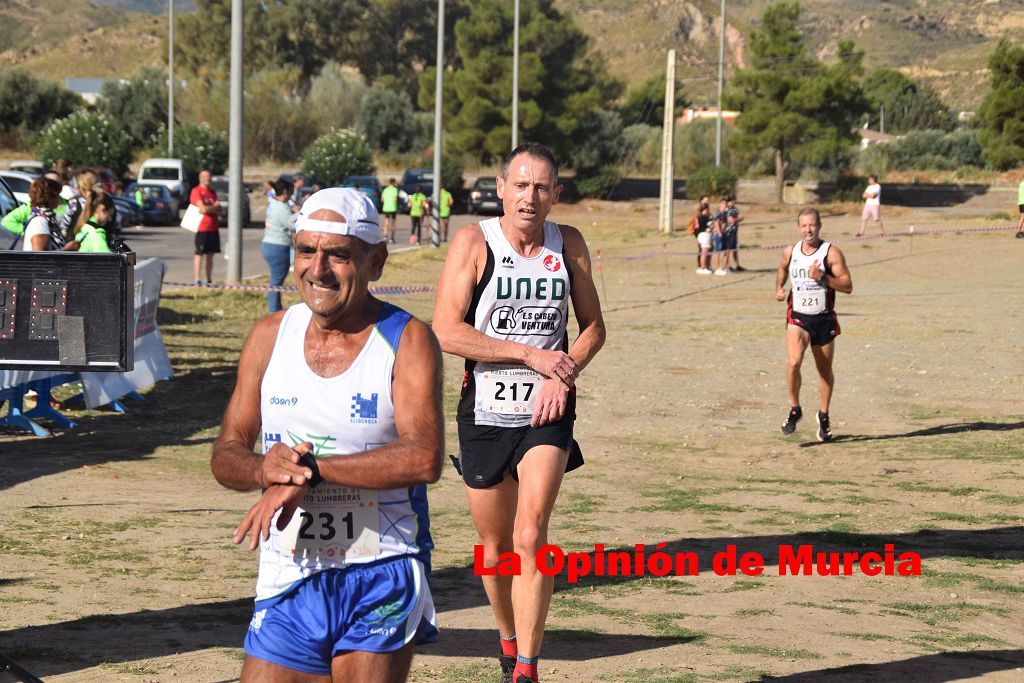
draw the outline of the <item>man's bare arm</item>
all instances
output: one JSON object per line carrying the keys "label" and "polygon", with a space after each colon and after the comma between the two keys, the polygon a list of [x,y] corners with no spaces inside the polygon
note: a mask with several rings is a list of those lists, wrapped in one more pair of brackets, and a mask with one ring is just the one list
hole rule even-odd
{"label": "man's bare arm", "polygon": [[606,342],[606,331],[600,302],[594,281],[591,258],[587,244],[579,230],[571,226],[560,226],[563,237],[565,259],[571,264],[573,278],[571,292],[571,298],[580,333],[569,349],[569,355],[577,365],[578,371],[582,371],[589,363]]}
{"label": "man's bare arm", "polygon": [[525,364],[547,377],[560,379],[570,386],[578,372],[570,356],[559,351],[546,351],[515,342],[488,337],[464,321],[472,301],[473,292],[486,263],[486,243],[479,226],[471,225],[458,231],[453,240],[440,277],[433,320],[433,329],[444,351],[468,359],[485,362],[515,362]]}
{"label": "man's bare arm", "polygon": [[788,277],[788,273],[789,265],[792,255],[793,246],[791,245],[786,247],[783,251],[777,272],[776,285],[776,299],[782,302],[786,297],[784,287]]}
{"label": "man's bare arm", "polygon": [[822,283],[834,290],[848,294],[852,293],[853,288],[851,275],[845,261],[845,256],[838,248],[833,245],[829,250],[828,257],[830,273],[822,277]]}
{"label": "man's bare arm", "polygon": [[270,359],[283,312],[262,319],[255,325],[243,347],[240,357],[236,385],[224,415],[220,435],[214,446],[211,461],[211,469],[218,482],[231,489],[246,491],[267,487],[275,483],[301,483],[312,475],[311,470],[296,464],[299,455],[309,449],[309,444],[303,444],[293,450],[279,443],[264,457],[253,452],[261,429],[260,392],[262,379]]}
{"label": "man's bare arm", "polygon": [[430,328],[420,321],[412,318],[407,325],[402,335],[393,371],[392,394],[398,440],[362,453],[320,458],[316,461],[321,475],[326,481],[364,489],[389,489],[434,482],[440,478],[444,441],[442,398],[442,362],[440,346]]}

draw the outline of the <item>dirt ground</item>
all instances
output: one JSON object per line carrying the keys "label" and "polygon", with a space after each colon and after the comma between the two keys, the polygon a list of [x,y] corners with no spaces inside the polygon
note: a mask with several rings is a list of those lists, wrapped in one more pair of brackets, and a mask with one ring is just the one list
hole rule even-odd
{"label": "dirt ground", "polygon": [[[653,202],[593,203],[556,207],[555,218],[581,227],[601,257],[597,280],[609,329],[607,345],[581,378],[577,434],[588,464],[566,478],[552,524],[551,540],[569,551],[667,543],[670,551],[693,550],[701,557],[698,576],[557,579],[540,668],[544,681],[912,681],[1024,679],[1024,412],[1020,382],[1024,344],[1024,243],[1009,232],[941,233],[935,231],[1010,224],[1006,206],[950,211],[885,207],[891,237],[854,241],[858,206],[827,206],[824,233],[845,251],[855,285],[852,296],[837,295],[842,333],[836,344],[836,391],[831,411],[836,442],[818,445],[811,424],[817,395],[812,361],[805,361],[804,420],[791,438],[777,429],[786,414],[784,306],[772,297],[779,250],[750,248],[741,254],[748,271],[721,277],[695,275],[692,237],[655,235],[657,212]],[[48,681],[236,681],[255,580],[256,556],[230,544],[230,532],[257,496],[222,490],[209,473],[208,460],[244,334],[265,306],[257,294],[165,292],[159,319],[178,377],[155,387],[124,416],[105,411],[71,411],[81,426],[46,440],[0,433],[0,651]],[[470,567],[475,539],[459,477],[449,465],[430,493],[434,553],[432,584],[443,636],[438,644],[422,648],[413,665],[412,681],[496,681],[495,634],[484,594]],[[809,544],[822,551],[880,551],[886,542],[921,555],[922,576],[779,576],[778,546]],[[747,248],[796,242],[793,207],[747,207],[741,242]],[[382,284],[435,284],[445,252],[426,249],[393,257]],[[730,544],[763,555],[767,570],[759,577],[715,575],[709,559]],[[455,453],[454,409],[462,363],[447,357],[448,450]],[[429,319],[432,295],[391,297],[392,301]]]}

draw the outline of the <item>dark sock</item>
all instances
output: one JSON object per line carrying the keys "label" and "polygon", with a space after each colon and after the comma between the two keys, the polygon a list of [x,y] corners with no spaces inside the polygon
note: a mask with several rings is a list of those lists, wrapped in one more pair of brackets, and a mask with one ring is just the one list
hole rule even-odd
{"label": "dark sock", "polygon": [[528,658],[521,655],[517,655],[517,660],[516,667],[513,674],[513,680],[522,674],[535,681],[539,681],[538,666],[539,657]]}
{"label": "dark sock", "polygon": [[507,638],[503,636],[499,633],[499,642],[502,655],[513,657],[516,657],[518,653],[517,647],[516,636],[515,634]]}

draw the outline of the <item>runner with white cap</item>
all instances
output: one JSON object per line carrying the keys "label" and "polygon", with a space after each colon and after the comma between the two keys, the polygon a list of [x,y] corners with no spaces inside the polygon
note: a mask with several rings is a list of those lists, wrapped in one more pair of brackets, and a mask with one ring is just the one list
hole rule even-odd
{"label": "runner with white cap", "polygon": [[[439,478],[443,439],[440,350],[431,329],[405,311],[371,296],[367,285],[380,277],[388,254],[376,210],[369,199],[352,189],[332,188],[315,193],[304,204],[295,223],[295,280],[303,302],[257,321],[241,352],[237,382],[213,450],[212,470],[220,484],[239,491],[264,490],[233,535],[236,544],[250,535],[249,549],[261,548],[255,610],[246,637],[241,681],[403,681],[408,675],[415,644],[436,637],[434,606],[426,577],[431,547],[425,485]],[[261,454],[252,452],[259,440]]]}

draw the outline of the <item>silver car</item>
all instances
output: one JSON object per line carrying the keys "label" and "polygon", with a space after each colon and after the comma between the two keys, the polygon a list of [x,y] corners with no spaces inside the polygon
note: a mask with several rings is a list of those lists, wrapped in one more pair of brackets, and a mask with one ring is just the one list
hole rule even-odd
{"label": "silver car", "polygon": [[[211,177],[211,187],[216,192],[220,206],[219,215],[221,226],[226,226],[228,221],[229,209],[229,180],[228,176],[219,175]],[[242,224],[243,228],[247,227],[251,221],[250,200],[247,192],[243,186],[242,197]]]}

